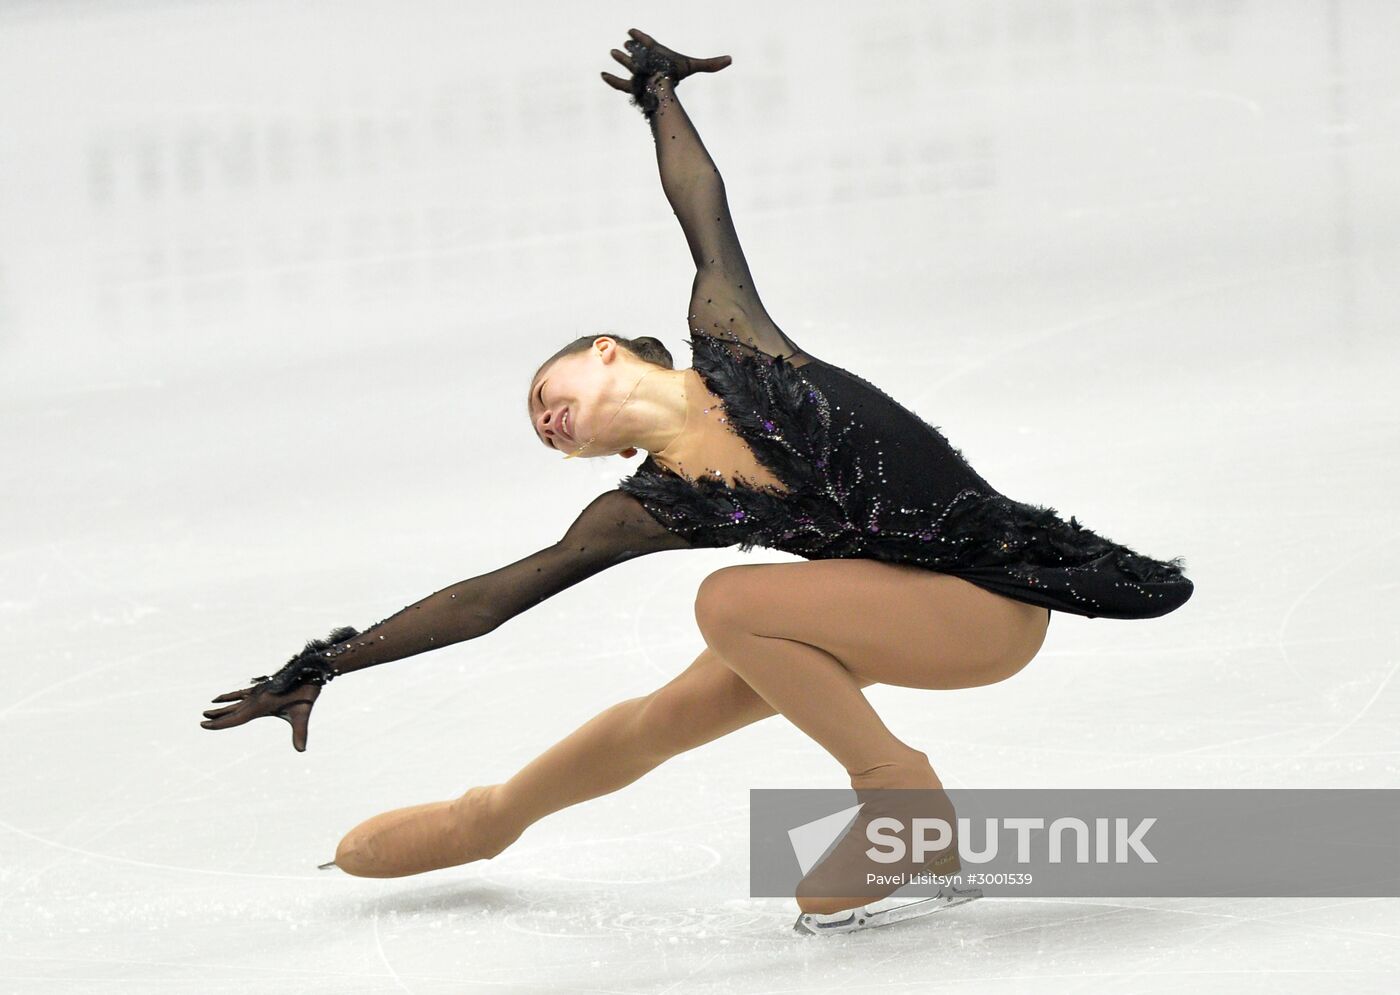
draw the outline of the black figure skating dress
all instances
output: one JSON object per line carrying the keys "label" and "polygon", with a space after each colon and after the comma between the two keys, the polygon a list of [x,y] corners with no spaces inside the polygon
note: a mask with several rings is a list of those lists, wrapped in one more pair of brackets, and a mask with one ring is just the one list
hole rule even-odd
{"label": "black figure skating dress", "polygon": [[861,557],[920,566],[960,577],[1000,594],[1043,607],[1092,617],[1145,618],[1167,614],[1188,600],[1194,586],[1183,574],[1183,560],[1163,561],[1143,556],[1045,508],[1007,498],[977,473],[939,431],[860,376],[810,356],[796,369],[785,360],[701,334],[692,338],[692,365],[724,403],[728,423],[787,488],[735,485],[702,474],[686,480],[648,458],[619,488],[639,499],[659,523],[696,545],[776,548],[808,559]]}
{"label": "black figure skating dress", "polygon": [[[274,692],[477,637],[560,591],[616,564],[657,551],[734,545],[745,551],[760,545],[812,559],[861,557],[919,566],[960,577],[993,592],[1050,609],[1091,617],[1139,619],[1163,615],[1185,604],[1194,589],[1180,558],[1164,561],[1140,554],[1046,508],[1008,498],[977,473],[938,430],[857,375],[803,351],[773,322],[760,301],[730,217],[723,181],[662,68],[653,73],[633,75],[634,101],[651,123],[663,188],[683,228],[696,270],[687,317],[693,368],[723,407],[734,444],[778,482],[755,483],[734,472],[677,473],[650,454],[618,487],[594,498],[557,542],[504,567],[443,589],[362,632],[348,625],[310,643],[271,679]],[[864,346],[877,349],[878,331],[872,330]]]}

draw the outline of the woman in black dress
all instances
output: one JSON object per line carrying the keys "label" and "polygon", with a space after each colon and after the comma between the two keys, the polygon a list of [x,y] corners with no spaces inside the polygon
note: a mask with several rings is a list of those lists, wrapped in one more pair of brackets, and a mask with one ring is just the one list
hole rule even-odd
{"label": "woman in black dress", "polygon": [[[221,729],[273,714],[291,723],[295,748],[304,750],[309,712],[331,677],[480,636],[572,584],[629,558],[669,549],[758,545],[795,553],[803,561],[726,566],[704,578],[694,612],[707,647],[687,669],[656,691],[607,708],[503,783],[476,787],[457,798],[387,812],[363,822],[341,840],[334,865],[360,876],[401,876],[493,857],[549,812],[617,790],[673,756],[779,713],[827,750],[866,800],[887,789],[924,788],[924,814],[950,811],[928,756],[887,729],[860,689],[874,683],[929,689],[969,688],[1002,681],[1024,668],[1043,644],[1052,609],[1093,617],[1150,618],[1175,610],[1192,594],[1180,558],[1164,562],[1135,552],[1043,507],[1008,499],[981,477],[939,431],[862,378],[805,352],[774,324],[760,301],[730,218],[722,178],[675,94],[675,86],[693,73],[721,71],[731,59],[684,57],[633,29],[626,49],[610,53],[632,78],[601,74],[607,85],[629,94],[651,125],[663,188],[683,228],[697,269],[687,316],[693,367],[677,370],[656,339],[593,335],[572,342],[544,363],[529,383],[529,415],[539,442],[570,457],[649,454],[634,473],[591,502],[559,541],[517,562],[442,590],[361,632],[346,626],[309,643],[276,674],[213,700],[230,704],[206,712],[205,728]],[[881,896],[823,893],[816,868],[797,894],[803,912],[832,913]],[[936,872],[957,869],[955,846],[931,864]]]}

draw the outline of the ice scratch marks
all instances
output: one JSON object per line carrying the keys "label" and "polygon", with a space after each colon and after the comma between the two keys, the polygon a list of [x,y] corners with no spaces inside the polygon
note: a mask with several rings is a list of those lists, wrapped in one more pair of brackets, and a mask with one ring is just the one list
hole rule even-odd
{"label": "ice scratch marks", "polygon": [[1314,753],[1350,729],[1373,705],[1390,682],[1400,667],[1400,661],[1396,661],[1378,684],[1371,696],[1353,716],[1330,734],[1302,751],[1301,755],[1309,755]]}
{"label": "ice scratch marks", "polygon": [[383,942],[380,929],[380,904],[377,900],[374,907],[374,913],[372,922],[374,939],[379,956],[386,969],[400,990],[411,993],[411,989],[404,982],[389,960]]}

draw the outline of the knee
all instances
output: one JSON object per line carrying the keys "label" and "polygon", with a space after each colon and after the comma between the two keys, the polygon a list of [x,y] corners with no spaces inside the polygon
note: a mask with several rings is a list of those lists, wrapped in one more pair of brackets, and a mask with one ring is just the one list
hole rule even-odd
{"label": "knee", "polygon": [[709,641],[710,636],[732,631],[751,618],[753,607],[753,595],[752,586],[745,577],[745,566],[737,565],[722,568],[706,576],[698,588],[694,604],[694,615],[699,628]]}

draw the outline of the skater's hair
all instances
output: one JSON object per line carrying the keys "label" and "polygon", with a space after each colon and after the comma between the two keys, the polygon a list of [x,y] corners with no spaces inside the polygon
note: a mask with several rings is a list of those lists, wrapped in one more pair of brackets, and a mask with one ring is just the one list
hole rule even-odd
{"label": "skater's hair", "polygon": [[651,336],[628,338],[603,332],[577,338],[559,350],[538,367],[531,379],[532,383],[544,369],[562,357],[587,351],[591,348],[594,341],[603,334],[612,338],[621,346],[641,360],[668,369],[674,369],[674,361],[672,355],[661,341]]}

